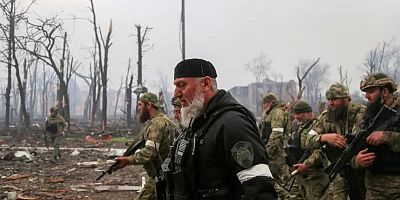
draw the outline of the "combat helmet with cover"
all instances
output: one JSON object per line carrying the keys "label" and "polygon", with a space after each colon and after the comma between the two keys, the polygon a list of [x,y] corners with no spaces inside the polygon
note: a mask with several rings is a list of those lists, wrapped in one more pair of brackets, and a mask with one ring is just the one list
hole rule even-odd
{"label": "combat helmet with cover", "polygon": [[390,93],[397,91],[397,86],[393,79],[389,76],[387,74],[381,73],[377,73],[368,75],[361,81],[360,86],[360,90],[364,92],[369,88],[376,87],[384,87],[388,88]]}
{"label": "combat helmet with cover", "polygon": [[349,97],[349,94],[348,89],[345,85],[338,83],[334,83],[327,89],[326,94],[326,99],[333,99]]}

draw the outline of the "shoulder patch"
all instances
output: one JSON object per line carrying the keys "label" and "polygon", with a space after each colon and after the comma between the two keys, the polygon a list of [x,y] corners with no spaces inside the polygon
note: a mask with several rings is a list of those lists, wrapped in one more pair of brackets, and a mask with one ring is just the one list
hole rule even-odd
{"label": "shoulder patch", "polygon": [[231,151],[230,149],[233,158],[239,165],[245,168],[248,168],[252,166],[253,165],[254,157],[254,153],[252,145],[250,142],[242,141],[238,141],[240,142],[235,143],[231,149]]}

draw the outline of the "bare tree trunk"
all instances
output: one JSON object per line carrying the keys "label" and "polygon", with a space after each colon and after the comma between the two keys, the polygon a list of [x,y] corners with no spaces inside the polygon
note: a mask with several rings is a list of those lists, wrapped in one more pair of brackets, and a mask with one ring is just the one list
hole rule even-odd
{"label": "bare tree trunk", "polygon": [[[19,65],[14,51],[13,56],[13,57],[15,65],[14,65],[15,67],[17,82],[18,87],[20,96],[20,111],[22,114],[22,121],[21,121],[24,125],[25,130],[29,133],[31,132],[30,129],[30,116],[28,112],[27,111],[25,103],[26,101],[26,94],[24,84],[21,79],[19,69]],[[26,66],[26,59],[24,65]],[[14,46],[15,48],[15,44],[14,42]]]}
{"label": "bare tree trunk", "polygon": [[47,97],[46,93],[47,95],[47,81],[46,79],[47,75],[46,77],[47,73],[46,75],[45,65],[43,65],[43,81],[42,98],[42,118],[44,119],[46,117],[47,109],[47,101],[48,101]]}
{"label": "bare tree trunk", "polygon": [[127,88],[126,89],[126,94],[127,108],[126,113],[127,127],[128,129],[132,128],[132,117],[131,119],[132,113],[132,88],[133,76],[131,75],[129,83]]}
{"label": "bare tree trunk", "polygon": [[121,77],[121,81],[120,86],[117,93],[116,101],[114,111],[114,118],[116,118],[116,113],[118,108],[119,98],[121,91],[123,88],[123,77]]}
{"label": "bare tree trunk", "polygon": [[29,111],[31,115],[31,118],[34,118],[35,108],[37,93],[37,70],[38,60],[36,60],[33,72],[32,72],[30,84],[31,85],[30,102]]}

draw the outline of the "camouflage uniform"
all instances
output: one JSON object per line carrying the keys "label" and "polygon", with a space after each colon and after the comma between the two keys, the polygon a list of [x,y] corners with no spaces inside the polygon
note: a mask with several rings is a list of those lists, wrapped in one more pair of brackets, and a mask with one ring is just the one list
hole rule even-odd
{"label": "camouflage uniform", "polygon": [[[303,162],[307,167],[308,169],[306,173],[297,175],[297,180],[300,186],[303,198],[309,200],[315,200],[326,199],[326,196],[320,196],[324,185],[328,184],[328,177],[324,169],[328,165],[328,161],[325,154],[323,153],[321,149],[315,149],[307,159]],[[297,128],[302,131],[300,132],[301,136],[301,147],[304,148],[308,132],[312,129],[312,125],[308,125],[308,123],[315,123],[316,119],[311,120],[303,123]]]}
{"label": "camouflage uniform", "polygon": [[68,123],[66,122],[64,118],[57,113],[57,109],[53,106],[50,110],[50,112],[56,112],[56,115],[53,116],[51,113],[45,120],[45,125],[46,137],[48,137],[49,135],[50,141],[54,149],[53,152],[53,157],[54,161],[58,160],[61,156],[60,147],[60,137],[62,136],[62,132],[66,132],[68,127]]}
{"label": "camouflage uniform", "polygon": [[[400,171],[399,167],[400,159],[400,116],[398,115],[400,110],[400,101],[393,95],[395,99],[393,103],[389,107],[397,111],[395,116],[385,118],[385,122],[393,120],[393,124],[388,127],[383,128],[383,144],[376,146],[369,146],[368,150],[375,153],[375,159],[371,166],[367,168],[365,177],[366,195],[366,199],[368,200],[372,199],[377,200],[400,199]],[[396,91],[397,87],[396,83],[387,75],[382,73],[378,73],[366,77],[360,85],[360,89],[365,92],[367,88],[376,87],[383,87],[390,88],[389,90]],[[389,161],[382,158],[382,154],[389,155],[390,159]],[[379,162],[382,162],[383,167],[374,167],[374,165],[378,165]],[[357,167],[359,167],[354,161],[353,164]]]}
{"label": "camouflage uniform", "polygon": [[[326,199],[326,195],[320,196],[323,189],[323,185],[326,185],[328,181],[328,177],[323,168],[329,164],[325,154],[320,149],[310,150],[305,148],[305,143],[307,135],[316,119],[312,117],[312,109],[308,103],[304,101],[297,101],[292,105],[293,117],[298,116],[297,120],[293,120],[298,124],[290,128],[290,132],[288,144],[286,151],[288,156],[286,160],[288,165],[292,166],[298,163],[303,163],[307,167],[307,171],[296,176],[295,179],[296,183],[299,184],[300,195],[301,199],[314,200]],[[308,156],[305,159],[304,156]]]}
{"label": "camouflage uniform", "polygon": [[[286,129],[288,122],[287,116],[285,112],[285,103],[276,101],[269,110],[265,113],[263,121],[267,124],[270,124],[272,131],[269,137],[268,142],[266,145],[267,153],[270,160],[269,165],[272,174],[276,182],[275,189],[280,199],[285,199],[288,197],[288,193],[278,184],[284,185],[285,181],[289,179],[289,168],[285,161],[286,153],[284,149],[284,145],[287,144],[287,140],[288,134]],[[295,188],[292,189],[295,191]]]}
{"label": "camouflage uniform", "polygon": [[[353,102],[349,102],[347,110],[347,118],[339,121],[335,121],[328,119],[327,111],[322,112],[307,135],[307,138],[305,142],[305,146],[310,149],[322,149],[322,148],[326,149],[326,153],[330,162],[334,163],[344,149],[339,149],[334,147],[330,148],[325,148],[327,144],[321,144],[320,139],[321,135],[327,133],[336,133],[341,135],[346,136],[350,134],[355,133],[359,130],[362,124],[363,118],[363,114],[365,110],[365,106]],[[346,188],[346,180],[341,176],[337,176],[333,183],[333,199],[338,200],[347,200],[349,193],[348,188]],[[348,92],[346,87],[338,83],[331,85],[327,92],[327,99],[331,99],[338,98],[348,97]]]}
{"label": "camouflage uniform", "polygon": [[142,199],[140,200],[149,199],[156,199],[155,190],[155,181],[154,179],[157,175],[157,173],[161,173],[160,168],[161,164],[168,155],[170,146],[175,132],[175,126],[173,122],[164,114],[159,110],[155,117],[148,121],[145,126],[140,133],[146,141],[144,148],[129,157],[129,163],[132,164],[138,165],[142,164],[149,177],[149,179],[142,190],[135,199]]}

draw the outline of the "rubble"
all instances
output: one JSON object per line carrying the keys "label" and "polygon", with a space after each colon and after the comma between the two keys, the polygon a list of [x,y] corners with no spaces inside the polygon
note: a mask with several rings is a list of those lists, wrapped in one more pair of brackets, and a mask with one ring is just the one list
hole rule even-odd
{"label": "rubble", "polygon": [[74,149],[72,153],[69,155],[74,156],[76,156],[80,154],[80,152],[78,150]]}
{"label": "rubble", "polygon": [[[0,200],[7,199],[7,194],[11,192],[16,192],[16,199],[36,200],[46,200],[63,199],[67,200],[86,199],[106,200],[111,199],[126,200],[134,198],[141,187],[136,185],[141,185],[141,177],[145,172],[141,166],[130,166],[119,170],[110,175],[105,176],[101,181],[96,182],[100,169],[106,168],[116,161],[110,158],[118,156],[118,152],[124,152],[126,148],[125,143],[121,142],[117,143],[113,141],[101,144],[96,148],[91,148],[85,147],[87,143],[84,135],[78,136],[71,136],[71,139],[65,139],[61,140],[61,159],[56,163],[51,163],[52,155],[52,147],[49,152],[44,145],[42,138],[38,137],[30,138],[30,135],[16,135],[25,138],[25,143],[20,142],[20,146],[15,146],[14,142],[5,139],[3,144],[0,144],[0,153],[3,157],[7,154],[12,155],[10,160],[0,160]],[[22,157],[16,158],[14,153],[21,151],[17,155]],[[13,141],[23,141],[16,138],[12,138]],[[76,151],[79,151],[79,155],[74,155]],[[31,162],[29,158],[33,159]]]}

